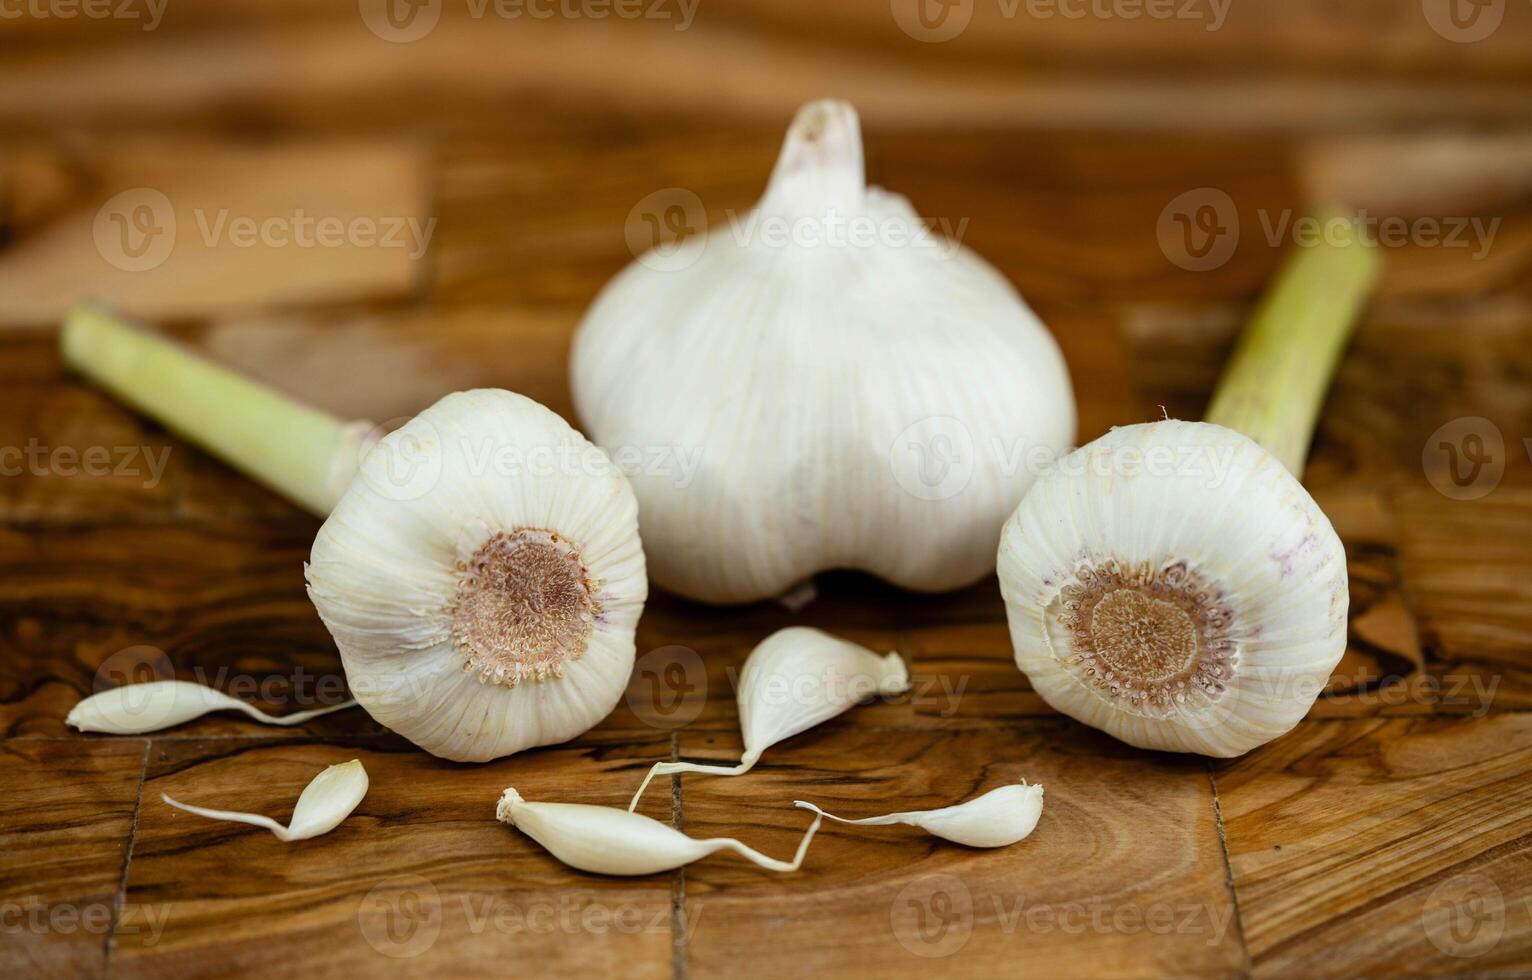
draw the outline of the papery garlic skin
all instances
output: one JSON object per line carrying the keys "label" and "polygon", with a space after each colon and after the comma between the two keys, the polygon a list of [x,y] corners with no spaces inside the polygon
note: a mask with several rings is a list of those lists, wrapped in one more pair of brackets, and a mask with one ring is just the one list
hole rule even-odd
{"label": "papery garlic skin", "polygon": [[625,689],[634,659],[634,630],[647,593],[644,558],[637,532],[635,499],[625,478],[602,453],[551,411],[531,400],[502,390],[476,390],[449,395],[379,443],[320,530],[306,570],[310,596],[339,648],[354,695],[375,719],[433,754],[458,761],[482,761],[575,737],[607,716]]}
{"label": "papery garlic skin", "polygon": [[1323,512],[1282,463],[1244,435],[1217,424],[1168,420],[1119,428],[1068,456],[1038,480],[1004,528],[997,563],[1018,666],[1052,707],[1137,747],[1235,757],[1290,730],[1306,714],[1344,652],[1349,594],[1344,547]]}
{"label": "papery garlic skin", "polygon": [[289,824],[285,826],[266,816],[242,812],[211,809],[179,802],[162,793],[162,801],[175,808],[210,819],[249,824],[267,829],[284,842],[300,841],[328,833],[353,812],[369,788],[369,778],[360,760],[353,759],[348,762],[327,767],[306,786],[295,805]]}
{"label": "papery garlic skin", "polygon": [[904,811],[870,818],[848,819],[828,813],[811,803],[799,800],[795,805],[840,823],[860,826],[903,824],[920,828],[935,836],[971,847],[992,848],[1013,844],[1029,836],[1035,828],[1043,808],[1043,786],[1023,782],[998,788],[966,802],[942,808],[917,811]]}
{"label": "papery garlic skin", "polygon": [[767,748],[833,718],[868,698],[896,696],[908,690],[910,683],[907,667],[896,651],[880,656],[863,647],[811,627],[789,627],[777,631],[757,645],[747,657],[738,682],[737,705],[745,750],[738,765],[725,766],[679,762],[657,763],[651,768],[630,802],[629,811],[634,810],[651,780],[657,776],[689,772],[729,776],[740,775],[752,769]]}
{"label": "papery garlic skin", "polygon": [[590,805],[525,801],[514,788],[506,788],[497,804],[496,818],[524,832],[566,865],[594,873],[623,876],[647,875],[671,870],[721,850],[729,850],[764,868],[782,872],[797,871],[822,820],[817,816],[803,837],[792,862],[770,858],[731,838],[695,839],[649,817],[616,808]]}
{"label": "papery garlic skin", "polygon": [[237,710],[262,723],[281,726],[297,725],[317,717],[356,706],[355,700],[279,716],[272,716],[243,701],[206,686],[185,681],[168,680],[126,685],[99,692],[78,702],[65,719],[67,724],[81,731],[114,734],[141,734],[173,727],[213,711]]}
{"label": "papery garlic skin", "polygon": [[994,533],[1030,486],[1029,451],[1063,451],[1074,439],[1075,416],[1068,374],[1054,339],[1001,275],[971,251],[931,236],[905,198],[865,185],[857,113],[845,102],[823,101],[804,106],[793,123],[765,195],[754,212],[730,226],[713,227],[691,264],[675,270],[645,255],[604,288],[576,334],[570,373],[577,412],[596,441],[609,449],[670,450],[672,458],[696,457],[696,468],[648,467],[633,476],[654,581],[691,598],[720,604],[774,597],[822,569],[863,569],[905,588],[939,592],[973,583],[994,568]]}

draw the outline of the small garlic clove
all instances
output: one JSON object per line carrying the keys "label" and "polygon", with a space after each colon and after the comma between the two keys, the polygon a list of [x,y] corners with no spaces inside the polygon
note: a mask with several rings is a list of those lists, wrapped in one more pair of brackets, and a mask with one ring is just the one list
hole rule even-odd
{"label": "small garlic clove", "polygon": [[848,819],[829,814],[813,804],[799,800],[795,805],[843,824],[868,826],[907,825],[917,827],[935,836],[972,847],[991,848],[1013,844],[1029,836],[1037,824],[1043,805],[1043,786],[1024,782],[1001,787],[966,802],[938,809],[902,812],[860,819]]}
{"label": "small garlic clove", "polygon": [[514,788],[507,788],[496,805],[496,819],[525,833],[567,866],[594,873],[623,876],[638,876],[668,871],[722,850],[730,851],[769,871],[790,872],[798,870],[823,817],[815,816],[791,862],[770,858],[732,838],[694,839],[652,818],[613,807],[525,801]]}
{"label": "small garlic clove", "polygon": [[360,760],[354,759],[345,763],[330,766],[315,777],[300,795],[288,825],[284,826],[264,815],[211,809],[181,803],[162,793],[162,800],[169,805],[187,812],[211,819],[243,823],[268,829],[282,841],[291,842],[317,837],[332,830],[351,814],[369,789],[368,777]]}
{"label": "small garlic clove", "polygon": [[206,686],[183,681],[167,680],[128,685],[100,692],[83,699],[69,712],[65,722],[80,731],[113,734],[139,734],[170,728],[213,711],[236,710],[266,724],[289,726],[357,705],[355,700],[280,716],[272,716],[243,701]]}
{"label": "small garlic clove", "polygon": [[866,648],[810,627],[787,627],[772,634],[749,653],[740,676],[737,699],[745,750],[737,766],[702,765],[682,762],[659,763],[652,767],[630,802],[629,811],[633,811],[651,780],[656,776],[690,772],[733,776],[749,771],[768,747],[820,724],[870,697],[898,695],[909,689],[908,669],[895,651],[881,657]]}

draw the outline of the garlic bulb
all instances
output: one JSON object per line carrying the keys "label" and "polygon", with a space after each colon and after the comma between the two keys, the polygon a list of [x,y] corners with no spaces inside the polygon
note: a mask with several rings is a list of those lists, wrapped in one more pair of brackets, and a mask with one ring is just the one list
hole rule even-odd
{"label": "garlic bulb", "polygon": [[637,532],[637,505],[625,477],[606,456],[555,414],[530,399],[500,390],[453,393],[380,440],[362,423],[345,423],[210,363],[178,345],[117,321],[96,309],[72,312],[60,338],[64,358],[72,367],[130,403],[321,516],[327,514],[306,567],[309,594],[339,648],[353,694],[375,719],[436,755],[460,761],[481,761],[577,736],[609,713],[625,689],[634,659],[634,630],[648,591],[644,558]]}
{"label": "garlic bulb", "polygon": [[1297,480],[1327,381],[1378,267],[1372,249],[1351,238],[1305,250],[1289,265],[1247,332],[1214,398],[1207,423],[1168,420],[1119,428],[1069,455],[1038,480],[1004,528],[997,563],[1018,665],[1049,705],[1138,747],[1234,757],[1291,729],[1307,712],[1345,650],[1349,594],[1345,550],[1327,518]]}
{"label": "garlic bulb", "polygon": [[[635,502],[623,474],[558,416],[529,399],[503,391],[483,390],[451,394],[384,439],[363,461],[360,472],[319,531],[306,570],[310,596],[337,643],[354,695],[376,720],[438,756],[461,761],[481,761],[578,736],[610,713],[626,686],[635,655],[634,631],[646,594],[644,559],[637,534]],[[390,466],[412,445],[439,448],[440,473],[429,492],[401,501],[391,491]],[[489,449],[530,461],[545,449],[581,462],[566,469],[477,472],[474,452]]]}
{"label": "garlic bulb", "polygon": [[803,107],[792,124],[768,187],[756,209],[731,227],[713,229],[682,269],[645,255],[612,281],[593,304],[575,338],[570,375],[577,409],[596,442],[610,450],[697,457],[695,473],[678,466],[647,466],[633,478],[653,579],[668,589],[709,603],[741,602],[776,596],[822,569],[866,570],[905,588],[944,591],[975,582],[994,568],[994,534],[1032,481],[1024,460],[1030,450],[1063,450],[1074,440],[1074,407],[1065,365],[1051,336],[1005,280],[975,253],[931,236],[905,198],[865,185],[857,113],[846,103],[822,100]]}
{"label": "garlic bulb", "polygon": [[295,806],[289,824],[285,826],[266,816],[241,812],[209,809],[178,802],[162,793],[164,803],[181,810],[211,819],[249,824],[267,829],[284,842],[299,841],[322,835],[332,830],[354,811],[369,788],[368,776],[360,760],[330,766],[317,775],[303,790]]}
{"label": "garlic bulb", "polygon": [[611,807],[525,801],[514,788],[506,788],[496,807],[497,819],[522,831],[567,865],[589,872],[626,876],[645,875],[671,870],[721,850],[731,851],[770,871],[788,872],[797,871],[823,818],[817,815],[803,837],[791,862],[770,858],[732,838],[695,839],[649,817]]}
{"label": "garlic bulb", "polygon": [[167,680],[128,685],[99,692],[78,702],[66,717],[66,723],[80,731],[116,734],[141,734],[173,727],[213,711],[237,710],[260,722],[280,726],[290,726],[358,705],[355,700],[278,716],[272,716],[243,701],[206,686],[183,681]]}
{"label": "garlic bulb", "polygon": [[1023,782],[1002,787],[960,804],[931,810],[907,811],[860,819],[846,819],[827,813],[811,803],[799,800],[795,805],[843,824],[865,826],[902,824],[917,827],[935,836],[972,847],[989,848],[1011,845],[1029,836],[1037,824],[1043,805],[1043,787]]}
{"label": "garlic bulb", "polygon": [[630,801],[629,811],[634,810],[651,780],[657,776],[688,772],[735,776],[750,770],[768,747],[820,724],[871,697],[899,695],[909,688],[908,670],[895,651],[880,657],[867,649],[810,627],[787,627],[772,634],[749,653],[739,677],[737,693],[738,711],[745,749],[738,766],[721,766],[677,762],[655,763]]}

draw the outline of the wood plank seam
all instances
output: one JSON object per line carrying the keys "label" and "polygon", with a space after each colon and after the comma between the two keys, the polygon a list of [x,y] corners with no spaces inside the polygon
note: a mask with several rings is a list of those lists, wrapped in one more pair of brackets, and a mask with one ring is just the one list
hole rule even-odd
{"label": "wood plank seam", "polygon": [[1220,848],[1223,856],[1226,885],[1232,906],[1233,925],[1239,941],[1244,963],[1244,976],[1249,977],[1253,976],[1253,962],[1245,935],[1229,849],[1222,815],[1217,782],[1216,770],[1211,760],[1206,763],[1211,793],[1213,814]]}
{"label": "wood plank seam", "polygon": [[[671,961],[673,977],[677,980],[685,980],[688,974],[686,960],[687,952],[688,920],[685,904],[686,868],[684,864],[672,872],[671,946],[672,950]],[[672,827],[684,833],[684,814],[682,784],[680,774],[670,774],[671,787]],[[671,731],[670,736],[670,762],[679,761],[679,731]]]}
{"label": "wood plank seam", "polygon": [[124,846],[124,852],[119,881],[113,906],[110,925],[103,938],[104,951],[103,964],[104,975],[109,978],[114,974],[113,960],[117,946],[116,934],[125,901],[132,855],[142,801],[143,789],[147,779],[147,770],[152,742],[146,738],[143,742],[139,779],[127,836]]}

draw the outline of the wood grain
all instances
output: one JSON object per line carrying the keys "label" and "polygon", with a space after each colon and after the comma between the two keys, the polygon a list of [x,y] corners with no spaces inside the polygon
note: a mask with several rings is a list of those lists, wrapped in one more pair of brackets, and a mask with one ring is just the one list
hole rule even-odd
{"label": "wood grain", "polygon": [[1485,972],[1520,968],[1532,949],[1532,904],[1524,868],[1532,849],[1531,785],[1524,777],[1532,751],[1532,716],[1510,714],[1484,719],[1401,719],[1303,723],[1295,733],[1222,768],[1216,780],[1244,931],[1257,976]]}

